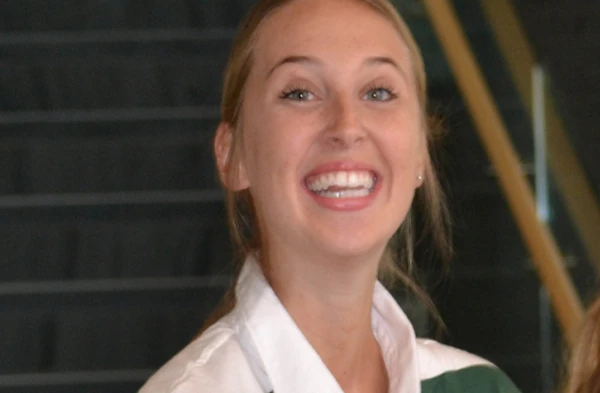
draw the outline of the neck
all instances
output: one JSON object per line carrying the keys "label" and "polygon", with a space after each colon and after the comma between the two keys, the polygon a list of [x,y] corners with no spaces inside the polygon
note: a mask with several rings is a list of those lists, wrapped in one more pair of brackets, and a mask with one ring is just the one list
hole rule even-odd
{"label": "neck", "polygon": [[362,392],[387,392],[388,378],[379,346],[373,334],[371,323],[372,300],[380,254],[366,260],[336,261],[326,258],[299,258],[270,251],[267,260],[262,262],[268,280],[285,308],[341,386],[345,393]]}

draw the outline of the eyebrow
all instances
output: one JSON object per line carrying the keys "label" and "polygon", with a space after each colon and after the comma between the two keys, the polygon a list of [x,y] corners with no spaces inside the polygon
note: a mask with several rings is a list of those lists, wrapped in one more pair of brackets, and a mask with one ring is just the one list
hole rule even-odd
{"label": "eyebrow", "polygon": [[[279,61],[271,68],[267,74],[267,79],[273,74],[276,69],[286,64],[298,64],[323,65],[323,62],[317,58],[309,56],[295,55],[291,56],[288,56]],[[369,66],[389,64],[398,71],[405,80],[408,80],[408,77],[403,69],[398,64],[392,57],[383,56],[368,57],[363,64]]]}
{"label": "eyebrow", "polygon": [[313,57],[307,56],[288,56],[279,61],[271,68],[267,74],[267,79],[271,76],[276,69],[286,64],[299,64],[320,65],[324,64],[318,59]]}
{"label": "eyebrow", "polygon": [[408,77],[404,70],[403,70],[395,60],[390,57],[382,56],[378,56],[376,57],[372,57],[368,58],[365,62],[365,64],[370,66],[373,65],[377,65],[386,64],[390,65],[398,71],[402,76],[405,80],[408,80]]}

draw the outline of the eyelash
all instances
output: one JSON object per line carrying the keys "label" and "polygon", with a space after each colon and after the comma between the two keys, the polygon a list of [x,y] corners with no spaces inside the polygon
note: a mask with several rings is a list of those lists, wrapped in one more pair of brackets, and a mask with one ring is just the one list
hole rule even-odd
{"label": "eyelash", "polygon": [[388,86],[382,85],[372,85],[367,91],[366,95],[368,96],[370,94],[376,91],[382,90],[389,94],[390,98],[387,100],[382,100],[383,102],[390,101],[394,99],[398,98],[398,94],[394,91],[394,89]]}
{"label": "eyelash", "polygon": [[291,87],[286,89],[280,94],[279,98],[284,99],[290,99],[290,96],[295,93],[305,93],[312,94],[308,88],[307,87],[297,86],[293,86]]}
{"label": "eyelash", "polygon": [[[378,101],[385,102],[393,100],[399,97],[395,92],[394,89],[388,86],[382,85],[373,85],[367,89],[366,95],[367,97],[371,94],[377,91],[384,91],[389,95],[389,99],[381,100],[376,100]],[[290,99],[293,94],[301,93],[312,94],[308,88],[300,86],[292,86],[281,93],[279,97],[281,99]]]}

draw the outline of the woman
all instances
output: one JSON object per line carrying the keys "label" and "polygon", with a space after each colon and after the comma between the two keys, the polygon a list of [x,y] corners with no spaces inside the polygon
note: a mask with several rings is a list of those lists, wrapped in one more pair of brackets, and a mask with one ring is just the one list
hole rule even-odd
{"label": "woman", "polygon": [[577,343],[573,349],[570,360],[564,393],[596,393],[600,392],[600,298],[597,298],[589,308],[581,328]]}
{"label": "woman", "polygon": [[[412,253],[409,211],[417,188],[434,237],[444,251],[447,247],[444,205],[427,149],[431,136],[426,123],[426,89],[422,58],[408,30],[388,0],[260,0],[246,20],[234,45],[226,73],[222,106],[222,121],[215,137],[215,154],[221,179],[229,193],[229,211],[234,237],[246,256],[235,286],[207,330],[148,380],[141,392],[370,392],[517,392],[516,388],[501,372],[480,358],[430,341],[417,340],[409,321],[391,296],[377,280],[377,276],[397,277],[415,289],[408,276]],[[390,240],[399,229],[402,269],[392,262]]]}

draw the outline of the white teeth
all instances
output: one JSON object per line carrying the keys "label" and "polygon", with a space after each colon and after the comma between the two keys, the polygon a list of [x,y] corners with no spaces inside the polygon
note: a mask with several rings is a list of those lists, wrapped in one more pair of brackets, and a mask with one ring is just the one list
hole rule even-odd
{"label": "white teeth", "polygon": [[348,186],[351,187],[356,187],[360,186],[360,183],[359,176],[357,173],[353,172],[349,174],[348,179]]}
{"label": "white teeth", "polygon": [[367,196],[372,191],[368,189],[362,188],[360,189],[350,189],[339,191],[323,191],[319,192],[320,196],[328,198],[354,198]]}
{"label": "white teeth", "polygon": [[322,178],[322,182],[324,182],[326,188],[330,185],[335,185],[337,181],[337,177],[335,173],[331,173]]}
{"label": "white teeth", "polygon": [[348,174],[345,172],[338,172],[336,175],[336,177],[335,184],[340,186],[341,187],[347,186],[348,184]]}
{"label": "white teeth", "polygon": [[[370,171],[340,171],[334,172],[326,173],[309,178],[306,183],[310,190],[317,193],[322,196],[335,198],[348,197],[359,197],[367,195],[372,192],[375,182],[375,177]],[[337,190],[328,190],[333,186]]]}

